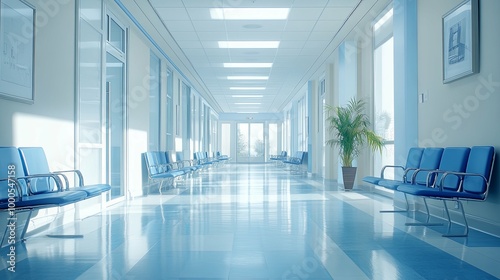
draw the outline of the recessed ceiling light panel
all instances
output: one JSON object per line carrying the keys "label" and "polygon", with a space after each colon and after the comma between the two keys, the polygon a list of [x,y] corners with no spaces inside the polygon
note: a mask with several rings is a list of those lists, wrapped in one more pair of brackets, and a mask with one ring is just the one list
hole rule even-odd
{"label": "recessed ceiling light panel", "polygon": [[267,76],[227,76],[227,79],[230,80],[267,80],[270,78]]}
{"label": "recessed ceiling light panel", "polygon": [[218,41],[218,44],[219,48],[239,48],[237,49],[246,48],[274,48],[278,48],[280,43],[279,41]]}
{"label": "recessed ceiling light panel", "polygon": [[212,19],[223,20],[283,20],[287,19],[290,9],[288,8],[211,8],[210,13]]}
{"label": "recessed ceiling light panel", "polygon": [[230,90],[264,90],[267,88],[263,87],[230,87]]}
{"label": "recessed ceiling light panel", "polygon": [[223,66],[226,68],[271,68],[273,64],[274,63],[223,63]]}
{"label": "recessed ceiling light panel", "polygon": [[261,98],[264,96],[262,95],[232,95],[233,98]]}

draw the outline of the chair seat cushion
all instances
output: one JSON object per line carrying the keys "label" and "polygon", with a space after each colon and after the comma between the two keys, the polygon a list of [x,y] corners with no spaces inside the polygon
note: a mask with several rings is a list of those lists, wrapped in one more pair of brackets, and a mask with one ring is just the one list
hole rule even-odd
{"label": "chair seat cushion", "polygon": [[111,189],[111,186],[110,186],[106,184],[97,184],[93,185],[89,185],[81,187],[77,187],[71,190],[74,190],[83,191],[87,193],[88,197],[93,197],[98,195]]}
{"label": "chair seat cushion", "polygon": [[162,173],[151,175],[151,178],[156,179],[175,178],[173,177],[175,177],[172,173],[168,172],[169,173]]}
{"label": "chair seat cushion", "polygon": [[[66,191],[62,192],[55,192],[45,193],[28,196],[23,196],[22,199],[15,202],[15,208],[47,208],[57,206],[62,206],[74,203],[87,198],[87,193],[83,191]],[[0,209],[7,209],[9,205],[5,202],[0,203]]]}
{"label": "chair seat cushion", "polygon": [[384,180],[382,178],[378,177],[371,176],[367,176],[362,179],[363,181],[368,183],[377,185],[380,180]]}
{"label": "chair seat cushion", "polygon": [[181,170],[172,170],[168,172],[170,173],[175,177],[181,176],[185,174],[185,172]]}
{"label": "chair seat cushion", "polygon": [[478,194],[465,192],[449,191],[445,190],[441,191],[440,189],[436,188],[432,188],[424,186],[407,184],[402,184],[397,187],[397,190],[405,193],[417,196],[422,196],[436,198],[444,198],[448,199],[455,198],[472,199],[477,200],[481,200],[485,197],[481,194]]}
{"label": "chair seat cushion", "polygon": [[376,184],[378,185],[388,189],[395,190],[397,189],[399,185],[403,184],[403,182],[398,180],[394,180],[384,179],[385,180],[381,180]]}

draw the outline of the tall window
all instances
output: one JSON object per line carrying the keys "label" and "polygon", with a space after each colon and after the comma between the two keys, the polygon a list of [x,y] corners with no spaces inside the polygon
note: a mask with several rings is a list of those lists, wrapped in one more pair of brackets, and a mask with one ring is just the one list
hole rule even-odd
{"label": "tall window", "polygon": [[298,137],[298,151],[306,151],[307,149],[307,123],[306,110],[307,106],[305,97],[304,97],[298,101],[298,119],[297,123]]}
{"label": "tall window", "polygon": [[[390,165],[394,164],[394,73],[394,55],[393,32],[393,9],[389,6],[380,16],[375,22],[373,26],[374,42],[374,51],[373,55],[374,59],[374,93],[375,131],[385,139],[385,147],[381,155],[376,153],[374,159],[374,173],[379,172],[384,165]],[[393,177],[395,174],[386,173],[387,177]],[[394,170],[387,170],[388,173]]]}
{"label": "tall window", "polygon": [[284,135],[284,137],[282,137],[282,144],[283,150],[288,151],[286,152],[291,153],[291,138],[290,123],[291,125],[290,118],[291,118],[290,114],[290,110],[289,110],[285,112],[285,122],[284,122],[282,135]]}
{"label": "tall window", "polygon": [[167,100],[166,119],[165,124],[166,122],[166,136],[167,150],[174,150],[174,140],[173,142],[174,136],[174,112],[173,89],[173,76],[171,70],[167,70]]}
{"label": "tall window", "polygon": [[161,99],[161,62],[159,58],[152,52],[150,54],[150,92],[149,96],[150,104],[150,111],[149,109],[150,117],[148,139],[148,150],[153,151],[160,149],[160,130],[161,132],[160,123]]}
{"label": "tall window", "polygon": [[221,125],[221,129],[220,148],[221,154],[231,156],[231,124],[229,123],[222,123]]}
{"label": "tall window", "polygon": [[268,128],[268,154],[270,155],[274,155],[279,154],[278,149],[278,124],[276,123],[269,123]]}

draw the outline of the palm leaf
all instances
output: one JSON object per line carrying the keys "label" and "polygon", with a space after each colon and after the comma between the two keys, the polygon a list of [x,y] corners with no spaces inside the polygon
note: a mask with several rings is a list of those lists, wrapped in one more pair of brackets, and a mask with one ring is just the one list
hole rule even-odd
{"label": "palm leaf", "polygon": [[371,130],[371,124],[368,116],[364,112],[366,103],[362,100],[358,100],[353,97],[346,106],[342,107],[328,105],[324,106],[327,113],[326,123],[327,122],[330,134],[334,137],[326,141],[326,144],[333,147],[338,147],[339,151],[339,155],[343,166],[352,166],[352,162],[359,154],[365,145],[372,150],[381,152],[384,144],[383,139]]}

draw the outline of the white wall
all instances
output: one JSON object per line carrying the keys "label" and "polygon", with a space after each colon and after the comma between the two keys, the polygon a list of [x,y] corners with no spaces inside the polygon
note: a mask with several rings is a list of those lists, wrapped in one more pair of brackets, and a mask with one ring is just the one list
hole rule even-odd
{"label": "white wall", "polygon": [[[466,77],[448,84],[442,84],[442,41],[441,20],[443,15],[463,1],[459,0],[441,1],[422,0],[418,2],[418,86],[419,92],[428,92],[428,100],[424,103],[419,104],[418,112],[419,116],[419,143],[423,146],[458,146],[491,145],[500,148],[500,140],[498,130],[500,95],[500,75],[498,47],[500,43],[500,36],[498,36],[500,1],[494,0],[480,0],[480,73]],[[473,219],[473,225],[482,227],[486,230],[500,234],[500,218],[498,211],[500,196],[498,177],[499,167],[497,160],[492,182],[490,194],[485,203],[471,202],[465,205],[466,211]]]}
{"label": "white wall", "polygon": [[133,27],[129,33],[128,58],[127,67],[128,85],[127,107],[128,117],[128,143],[127,147],[128,161],[128,166],[125,172],[127,176],[127,183],[130,196],[137,196],[142,195],[142,190],[141,155],[148,150],[149,111],[149,95],[150,81],[149,77],[150,69],[150,51],[147,45],[141,39],[141,37]]}
{"label": "white wall", "polygon": [[74,167],[74,161],[71,155],[74,153],[74,94],[75,90],[74,75],[75,39],[74,35],[75,25],[75,7],[73,1],[65,1],[68,3],[50,9],[41,5],[36,1],[29,1],[37,10],[38,25],[35,40],[35,81],[34,85],[35,95],[34,104],[26,104],[8,100],[0,99],[0,116],[1,122],[0,145],[23,146],[43,146],[51,163],[63,167]]}
{"label": "white wall", "polygon": [[[70,169],[74,168],[74,100],[75,84],[74,80],[75,42],[74,32],[75,28],[75,5],[73,1],[65,1],[65,5],[54,1],[54,5],[46,6],[38,1],[27,1],[34,6],[37,14],[35,42],[35,64],[34,85],[35,97],[33,105],[8,100],[0,99],[0,140],[0,146],[42,146],[45,150],[50,166],[52,170]],[[43,225],[47,220],[51,221],[54,216],[45,216],[56,214],[55,208],[41,211],[38,215],[33,218],[30,229]],[[59,217],[63,220],[69,220],[74,219],[74,205],[68,205]]]}

